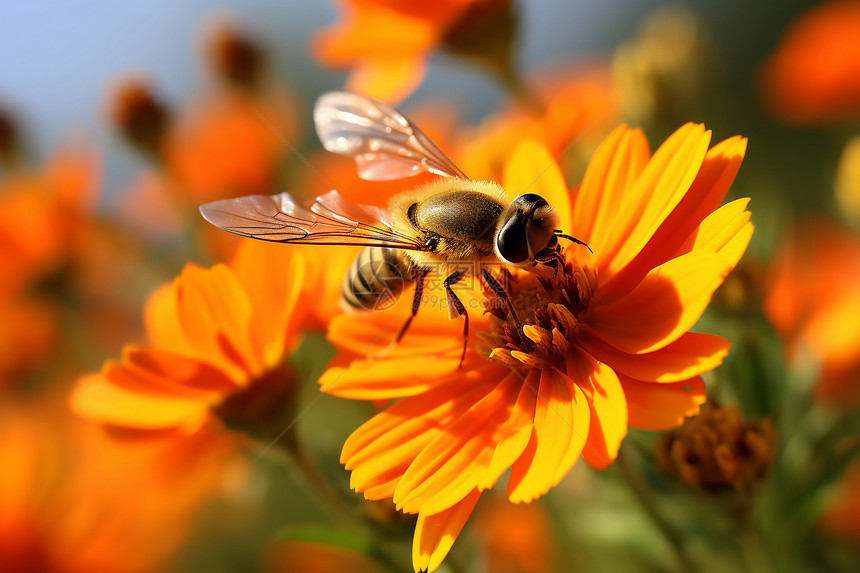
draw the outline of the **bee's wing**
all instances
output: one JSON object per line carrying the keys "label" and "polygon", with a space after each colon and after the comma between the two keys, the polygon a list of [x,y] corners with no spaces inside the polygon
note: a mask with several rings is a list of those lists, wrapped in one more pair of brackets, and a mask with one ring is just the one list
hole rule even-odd
{"label": "bee's wing", "polygon": [[391,106],[358,94],[347,92],[329,92],[318,98],[314,111],[314,117],[317,133],[323,145],[328,151],[354,157],[361,178],[374,181],[400,179],[427,172],[443,176],[468,179],[466,175],[447,158],[418,127],[411,123],[406,117]]}
{"label": "bee's wing", "polygon": [[316,198],[308,207],[302,207],[288,192],[272,196],[254,195],[215,201],[200,206],[200,212],[207,221],[220,228],[245,237],[277,242],[304,244],[334,245],[383,246],[412,250],[427,250],[419,238],[395,231],[387,211],[377,207],[350,204],[335,190]]}

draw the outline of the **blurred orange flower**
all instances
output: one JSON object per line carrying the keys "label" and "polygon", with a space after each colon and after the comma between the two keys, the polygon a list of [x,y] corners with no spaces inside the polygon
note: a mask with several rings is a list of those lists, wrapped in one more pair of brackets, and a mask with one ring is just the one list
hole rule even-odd
{"label": "blurred orange flower", "polygon": [[482,504],[476,515],[475,527],[482,542],[484,557],[487,563],[486,570],[495,573],[552,573],[557,570],[555,566],[553,535],[553,528],[548,514],[540,503],[524,504],[511,504],[496,496],[489,496]]}
{"label": "blurred orange flower", "polygon": [[46,302],[30,296],[18,293],[7,293],[0,290],[0,391],[21,375],[28,368],[37,364],[47,354],[56,335],[57,323],[53,312]]}
{"label": "blurred orange flower", "polygon": [[90,150],[81,147],[69,146],[58,151],[40,171],[15,174],[0,180],[0,288],[20,288],[57,270],[74,254],[90,227],[96,196],[98,170],[96,157]]}
{"label": "blurred orange flower", "polygon": [[860,3],[850,0],[836,0],[814,6],[793,23],[761,72],[762,95],[768,111],[781,120],[796,123],[812,123],[838,120],[860,115],[860,52],[857,48],[857,39],[860,35]]}
{"label": "blurred orange flower", "polygon": [[[533,139],[542,142],[554,157],[558,157],[574,141],[576,153],[569,154],[567,161],[592,152],[618,116],[618,97],[612,87],[609,72],[604,66],[594,65],[575,70],[552,70],[542,73],[535,81],[538,107],[514,106],[501,110],[483,121],[478,127],[463,134],[454,153],[459,167],[473,179],[500,179],[504,165],[520,140]],[[584,157],[583,165],[588,162]]]}
{"label": "blurred orange flower", "polygon": [[[570,230],[594,248],[594,256],[575,244],[564,250],[566,263],[554,278],[516,271],[509,298],[524,325],[521,333],[504,307],[487,305],[490,314],[472,317],[467,354],[460,369],[461,325],[450,320],[443,304],[425,304],[402,342],[382,353],[372,353],[390,342],[410,304],[405,300],[389,312],[334,318],[328,334],[342,354],[320,379],[322,391],[354,400],[399,400],[359,428],[346,440],[341,459],[352,473],[350,485],[372,500],[392,498],[399,510],[418,514],[412,558],[416,572],[437,569],[485,489],[491,488],[509,468],[508,496],[512,502],[528,502],[544,494],[567,474],[581,454],[592,467],[606,468],[615,458],[628,426],[654,430],[676,427],[706,399],[701,374],[717,366],[729,350],[729,342],[717,336],[687,332],[700,317],[715,290],[744,253],[752,234],[746,198],[720,207],[745,155],[746,140],[735,136],[709,150],[710,134],[700,125],[687,124],[670,137],[652,157],[643,132],[622,127],[612,132],[598,149],[573,200],[547,148],[536,142],[524,142],[505,166],[505,186],[511,198],[528,189],[556,207],[564,230]],[[466,308],[480,308],[473,299],[465,299]]]}
{"label": "blurred orange flower", "polygon": [[779,333],[787,340],[789,357],[796,358],[802,348],[808,347],[821,362],[821,373],[816,389],[816,396],[830,404],[849,408],[857,404],[860,394],[860,324],[856,319],[860,312],[860,237],[840,228],[835,222],[823,219],[810,219],[802,223],[784,243],[773,258],[765,304],[765,312]]}
{"label": "blurred orange flower", "polygon": [[243,93],[226,93],[218,97],[196,103],[177,122],[166,138],[164,151],[167,168],[173,182],[180,194],[195,203],[228,196],[258,193],[269,193],[277,187],[275,178],[288,141],[295,141],[297,136],[296,123],[291,97],[284,92],[265,98]]}
{"label": "blurred orange flower", "polygon": [[318,34],[311,47],[318,60],[326,66],[341,68],[347,67],[354,68],[345,87],[388,103],[396,103],[406,98],[420,83],[425,75],[430,54],[451,35],[456,33],[457,27],[465,21],[473,23],[480,12],[493,13],[509,5],[511,0],[452,0],[405,2],[390,0],[339,0],[345,17],[342,21]]}
{"label": "blurred orange flower", "polygon": [[242,481],[244,462],[235,456],[234,439],[205,432],[179,440],[159,440],[132,444],[118,443],[99,428],[70,416],[64,405],[49,397],[36,403],[8,401],[0,405],[0,458],[5,466],[0,474],[0,560],[4,571],[49,571],[59,573],[139,573],[162,570],[165,562],[187,538],[193,516],[202,503],[216,495],[231,493]]}
{"label": "blurred orange flower", "polygon": [[0,180],[0,388],[30,367],[38,364],[51,348],[57,326],[56,312],[48,295],[54,278],[82,262],[88,256],[87,245],[92,234],[95,193],[97,185],[97,160],[89,149],[71,146],[59,150],[39,172],[17,171]]}
{"label": "blurred orange flower", "polygon": [[207,269],[189,264],[177,279],[155,292],[146,305],[145,318],[150,347],[127,346],[120,361],[106,363],[101,373],[81,377],[72,396],[72,408],[81,415],[108,424],[132,428],[193,433],[219,419],[229,424],[260,428],[292,407],[298,377],[286,360],[301,340],[301,328],[308,315],[315,285],[307,283],[309,268],[306,251],[253,241],[243,241],[231,266],[219,264]]}
{"label": "blurred orange flower", "polygon": [[821,524],[825,531],[851,539],[856,543],[860,543],[860,493],[860,462],[855,461],[843,475],[835,492],[834,498],[824,514]]}

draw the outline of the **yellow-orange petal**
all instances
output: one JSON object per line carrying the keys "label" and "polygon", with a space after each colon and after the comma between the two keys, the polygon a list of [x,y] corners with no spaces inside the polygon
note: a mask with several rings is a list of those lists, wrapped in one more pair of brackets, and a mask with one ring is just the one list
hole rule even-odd
{"label": "yellow-orange petal", "polygon": [[614,220],[609,222],[614,238],[606,252],[597,254],[603,268],[612,273],[624,268],[641,251],[688,191],[698,173],[708,149],[711,133],[698,124],[687,124],[676,131],[656,151],[633,186],[627,190],[622,207]]}
{"label": "yellow-orange petal", "polygon": [[577,355],[567,357],[567,374],[578,384],[586,388],[587,401],[590,411],[590,423],[585,446],[582,451],[583,458],[595,469],[605,469],[616,459],[622,439],[626,436],[628,417],[626,399],[616,373],[608,366],[578,350]]}
{"label": "yellow-orange petal", "polygon": [[[329,367],[319,380],[322,392],[346,398],[369,400],[384,400],[420,394],[445,382],[448,376],[457,375],[462,347],[429,360],[423,360],[415,356],[405,357],[356,360],[346,367]],[[472,352],[467,352],[467,359],[463,364],[463,370],[475,376],[497,366],[477,356]]]}
{"label": "yellow-orange petal", "polygon": [[631,354],[621,351],[592,334],[582,338],[582,342],[590,353],[601,362],[608,364],[614,371],[642,381],[666,383],[684,380],[713,369],[719,365],[727,354],[731,345],[729,341],[721,337],[702,333],[686,332],[673,342],[656,351],[638,354]]}
{"label": "yellow-orange petal", "polygon": [[144,429],[161,429],[176,428],[189,432],[193,432],[202,426],[208,415],[206,404],[197,400],[164,395],[146,394],[128,390],[116,385],[99,374],[91,374],[80,378],[71,396],[71,408],[77,415],[104,423]]}
{"label": "yellow-orange petal", "polygon": [[721,283],[727,270],[724,261],[719,255],[694,252],[674,259],[651,271],[640,284],[621,299],[606,303],[598,300],[589,308],[583,321],[583,329],[589,336],[594,335],[624,352],[638,354],[656,351],[675,341],[697,321],[706,307],[713,293]]}
{"label": "yellow-orange petal", "polygon": [[743,254],[752,236],[753,227],[750,221],[751,213],[745,210],[750,198],[742,198],[724,205],[712,213],[703,221],[698,230],[681,250],[681,254],[692,251],[722,253],[727,263],[733,267]]}
{"label": "yellow-orange petal", "polygon": [[460,502],[445,511],[431,515],[419,514],[414,535],[413,546],[413,567],[416,572],[422,572],[431,573],[437,569],[444,559],[474,509],[480,496],[480,491],[474,490]]}
{"label": "yellow-orange petal", "polygon": [[144,322],[148,337],[153,347],[159,348],[186,355],[192,355],[194,351],[188,340],[180,323],[177,302],[177,280],[158,287],[147,299],[144,309]]}
{"label": "yellow-orange petal", "polygon": [[517,147],[504,167],[504,186],[510,201],[525,193],[534,193],[544,198],[550,205],[554,206],[560,218],[560,228],[566,232],[572,232],[571,200],[563,175],[555,159],[543,143],[533,140],[525,140]]}
{"label": "yellow-orange petal", "polygon": [[696,177],[686,194],[634,259],[602,286],[607,297],[629,287],[625,285],[638,283],[652,269],[680,254],[681,248],[703,220],[710,214],[718,209],[735,178],[745,155],[747,139],[737,136],[719,143],[708,151]]}
{"label": "yellow-orange petal", "polygon": [[491,461],[497,444],[500,430],[508,419],[523,382],[519,372],[508,370],[508,375],[470,408],[445,427],[443,432],[424,448],[411,465],[396,488],[393,500],[399,509],[408,513],[421,512],[427,514],[434,514],[453,506],[475,489],[482,480]]}
{"label": "yellow-orange petal", "polygon": [[125,347],[121,362],[107,362],[101,373],[112,382],[129,390],[136,391],[146,394],[162,394],[178,397],[195,399],[207,402],[224,394],[236,390],[236,386],[224,373],[207,363],[165,350],[149,348]]}
{"label": "yellow-orange petal", "polygon": [[395,307],[380,313],[358,311],[354,313],[345,313],[335,317],[329,325],[327,336],[332,343],[339,347],[361,355],[371,355],[385,349],[387,358],[421,355],[436,355],[458,349],[462,352],[462,325],[449,319],[447,313],[438,312],[434,309],[421,309],[411,324],[407,335],[392,349],[385,348],[391,343],[399,327],[405,322],[407,314],[401,312],[401,304]]}
{"label": "yellow-orange petal", "polygon": [[487,381],[468,385],[464,391],[462,380],[455,380],[416,397],[405,398],[374,417],[353,432],[345,442],[340,460],[351,472],[350,485],[358,491],[365,491],[368,498],[388,492],[384,497],[393,497],[395,487],[409,466],[424,448],[438,436],[452,419],[459,416],[483,397],[496,385]]}
{"label": "yellow-orange petal", "polygon": [[611,233],[611,224],[621,208],[627,190],[633,186],[650,158],[650,149],[643,131],[622,125],[611,132],[602,142],[591,159],[576,197],[572,215],[572,232],[598,252],[604,251]]}
{"label": "yellow-orange petal", "polygon": [[478,490],[490,489],[523,453],[528,445],[531,437],[533,429],[537,396],[533,389],[539,386],[540,374],[538,370],[532,369],[528,373],[520,389],[519,394],[507,421],[500,431],[498,443],[484,477],[478,484]]}
{"label": "yellow-orange petal", "polygon": [[[287,246],[259,241],[245,240],[240,243],[231,266],[252,303],[253,313],[250,331],[263,347],[265,364],[270,365],[279,363],[287,352],[297,344],[301,328],[315,301],[304,298],[308,275],[307,252]],[[276,273],[271,269],[279,269]]]}
{"label": "yellow-orange petal", "polygon": [[688,380],[674,383],[653,383],[640,381],[620,374],[619,379],[627,400],[630,426],[645,430],[665,430],[680,426],[685,418],[698,414],[700,405],[706,401],[706,389],[701,377],[694,377]]}
{"label": "yellow-orange petal", "polygon": [[542,371],[536,403],[534,430],[531,441],[523,455],[513,464],[508,490],[509,499],[513,502],[528,502],[544,494],[568,473],[578,458],[586,442],[590,421],[590,412],[586,396],[576,383],[554,369],[549,368]]}
{"label": "yellow-orange petal", "polygon": [[180,323],[196,356],[217,365],[234,380],[241,382],[246,381],[249,374],[261,371],[264,367],[261,349],[256,346],[250,328],[253,310],[250,300],[232,270],[224,264],[218,264],[208,269],[189,264],[176,280],[177,309]]}
{"label": "yellow-orange petal", "polygon": [[376,99],[394,104],[398,103],[418,88],[426,73],[426,63],[424,57],[406,57],[377,58],[355,68],[348,79],[346,85],[347,89],[365,94]]}

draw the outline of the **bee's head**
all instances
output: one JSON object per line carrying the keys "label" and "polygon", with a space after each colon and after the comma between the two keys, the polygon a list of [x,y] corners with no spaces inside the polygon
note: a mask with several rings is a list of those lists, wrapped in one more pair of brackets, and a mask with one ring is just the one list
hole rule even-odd
{"label": "bee's head", "polygon": [[554,247],[557,241],[554,231],[559,225],[559,218],[554,209],[541,196],[534,194],[524,194],[517,197],[503,213],[499,221],[495,243],[496,254],[503,262],[519,267],[532,266],[536,261],[546,257],[545,251]]}

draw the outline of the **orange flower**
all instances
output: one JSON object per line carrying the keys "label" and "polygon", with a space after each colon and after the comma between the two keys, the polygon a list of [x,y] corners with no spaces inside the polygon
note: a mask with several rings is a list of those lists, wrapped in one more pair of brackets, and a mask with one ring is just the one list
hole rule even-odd
{"label": "orange flower", "polygon": [[4,571],[72,573],[96,572],[137,573],[163,570],[165,562],[186,539],[198,507],[214,495],[230,493],[244,480],[245,462],[235,455],[235,439],[206,432],[179,440],[162,439],[132,444],[118,442],[97,427],[70,416],[64,405],[51,398],[35,404],[8,401],[0,406],[0,459],[4,460],[0,478],[0,560]]}
{"label": "orange flower", "polygon": [[49,305],[35,298],[15,293],[5,293],[0,290],[0,392],[28,368],[39,363],[48,352],[56,335],[57,321]]}
{"label": "orange flower", "polygon": [[187,116],[180,119],[174,129],[168,132],[165,142],[164,155],[168,171],[180,193],[192,199],[194,203],[226,196],[270,192],[275,186],[275,178],[280,159],[286,148],[286,142],[295,140],[297,133],[291,96],[283,92],[266,99],[249,94],[229,93],[195,105]]}
{"label": "orange flower", "polygon": [[559,156],[574,140],[577,145],[571,146],[577,153],[570,153],[565,159],[574,161],[584,148],[590,153],[615,121],[618,114],[618,97],[612,88],[608,70],[604,66],[594,65],[576,70],[553,70],[545,72],[535,82],[540,109],[517,107],[504,109],[486,119],[477,128],[461,137],[462,144],[455,151],[458,166],[473,179],[500,179],[504,165],[519,142],[525,139],[534,139],[543,143],[553,156]]}
{"label": "orange flower", "polygon": [[834,498],[824,513],[821,524],[825,531],[852,540],[856,543],[860,543],[860,497],[860,462],[855,461],[845,472],[841,478],[835,492]]}
{"label": "orange flower", "polygon": [[[562,226],[593,247],[594,255],[578,245],[569,246],[556,276],[515,272],[508,296],[524,326],[521,333],[508,313],[489,300],[489,314],[481,316],[473,299],[463,298],[472,315],[467,353],[460,369],[461,324],[448,320],[447,310],[428,299],[402,342],[382,353],[411,305],[405,300],[389,312],[336,317],[328,334],[342,354],[319,380],[324,392],[356,400],[399,400],[355,431],[345,443],[341,459],[352,473],[351,485],[370,499],[392,498],[399,510],[419,514],[412,553],[416,572],[437,569],[484,490],[492,487],[511,468],[507,491],[512,502],[528,502],[544,494],[567,474],[581,454],[592,467],[604,468],[614,461],[628,426],[654,430],[676,427],[706,399],[701,374],[719,365],[730,343],[717,336],[688,332],[706,308],[712,294],[743,254],[752,234],[746,198],[720,207],[744,156],[747,141],[736,136],[709,150],[710,134],[700,125],[687,124],[670,137],[652,156],[642,131],[618,128],[599,147],[573,199],[546,148],[534,142],[524,142],[505,167],[505,186],[511,198],[526,190],[541,195],[557,208]],[[350,366],[341,366],[350,357],[358,357]]]}
{"label": "orange flower", "polygon": [[297,346],[315,285],[306,283],[309,266],[306,251],[244,240],[231,266],[219,264],[208,269],[190,265],[169,285],[164,286],[149,299],[145,315],[150,347],[127,346],[119,362],[108,362],[100,373],[81,377],[72,398],[73,409],[81,415],[108,424],[132,428],[193,433],[218,419],[230,424],[260,428],[289,409],[298,379],[286,359]]}
{"label": "orange flower", "polygon": [[346,19],[317,35],[312,46],[313,52],[324,65],[341,68],[350,67],[355,68],[347,83],[347,89],[359,92],[380,100],[395,103],[407,97],[419,85],[425,74],[430,53],[454,33],[464,20],[474,24],[476,13],[492,13],[508,6],[510,0],[452,0],[405,2],[386,0],[341,0]]}
{"label": "orange flower", "polygon": [[769,111],[782,120],[795,123],[810,123],[830,121],[855,116],[860,112],[860,52],[857,39],[860,35],[860,4],[854,1],[836,0],[813,7],[799,18],[788,30],[775,52],[762,70],[761,85],[764,99]]}
{"label": "orange flower", "polygon": [[94,205],[97,185],[97,161],[88,149],[68,147],[58,151],[39,172],[11,176],[0,181],[0,282],[2,287],[19,288],[56,270],[73,254],[88,230]]}
{"label": "orange flower", "polygon": [[91,152],[82,148],[68,147],[56,153],[39,172],[17,172],[0,181],[0,348],[0,386],[4,386],[23,371],[39,363],[49,351],[57,325],[57,319],[47,296],[34,292],[38,286],[83,261],[87,254],[87,241],[91,236],[92,214],[96,185],[96,161]]}
{"label": "orange flower", "polygon": [[822,219],[814,219],[805,222],[790,236],[774,257],[768,291],[765,302],[765,311],[778,332],[787,340],[789,356],[796,358],[805,344],[821,362],[821,374],[816,390],[817,397],[833,405],[849,408],[857,404],[860,394],[856,381],[860,371],[860,329],[856,317],[860,311],[860,238],[838,227],[834,222]]}
{"label": "orange flower", "polygon": [[549,516],[540,503],[514,505],[507,503],[498,496],[488,496],[476,516],[475,526],[482,541],[484,556],[488,563],[487,570],[496,573],[551,573],[557,570],[554,566],[554,554],[553,531]]}

